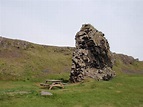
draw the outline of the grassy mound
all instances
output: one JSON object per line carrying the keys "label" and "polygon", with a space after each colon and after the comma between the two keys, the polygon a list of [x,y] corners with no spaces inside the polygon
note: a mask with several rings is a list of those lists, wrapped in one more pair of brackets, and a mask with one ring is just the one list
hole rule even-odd
{"label": "grassy mound", "polygon": [[[61,47],[47,46],[30,43],[25,41],[15,40],[0,37],[0,80],[34,80],[34,81],[47,78],[47,76],[52,75],[62,75],[69,74],[70,72],[71,66],[72,60],[71,62],[72,55],[74,48],[66,47]],[[143,72],[143,62],[133,59],[133,58],[126,55],[116,54],[114,54],[115,59],[115,65],[113,69],[118,73],[129,73],[142,74]]]}
{"label": "grassy mound", "polygon": [[60,74],[64,72],[70,72],[71,63],[71,59],[73,50],[73,48],[65,47],[61,47],[47,46],[39,45],[27,42],[16,40],[14,40],[3,38],[4,43],[0,45],[0,80],[31,80],[45,78],[48,74],[55,73]]}

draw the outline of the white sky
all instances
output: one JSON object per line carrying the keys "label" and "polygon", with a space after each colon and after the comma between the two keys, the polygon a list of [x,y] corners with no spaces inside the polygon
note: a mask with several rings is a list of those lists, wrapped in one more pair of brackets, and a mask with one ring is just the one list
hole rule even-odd
{"label": "white sky", "polygon": [[112,52],[121,53],[125,54],[130,55],[143,61],[143,30],[143,0],[0,0],[0,35],[4,37],[12,38],[16,39],[20,39],[40,44],[52,45],[61,46],[75,46],[74,38],[77,31],[78,32],[83,23],[88,23],[92,24],[95,28],[104,33],[109,42],[110,47]]}

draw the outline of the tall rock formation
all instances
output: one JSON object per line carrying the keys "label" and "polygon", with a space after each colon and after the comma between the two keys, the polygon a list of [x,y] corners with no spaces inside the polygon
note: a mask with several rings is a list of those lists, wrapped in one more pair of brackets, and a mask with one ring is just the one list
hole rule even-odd
{"label": "tall rock formation", "polygon": [[70,79],[71,82],[79,82],[83,80],[87,77],[90,77],[99,80],[108,80],[115,76],[115,72],[112,70],[113,62],[112,58],[112,54],[110,51],[109,43],[108,42],[103,33],[94,28],[92,25],[88,24],[83,24],[79,32],[77,33],[75,37],[76,43],[76,48],[73,54],[72,62],[72,66],[71,70]]}

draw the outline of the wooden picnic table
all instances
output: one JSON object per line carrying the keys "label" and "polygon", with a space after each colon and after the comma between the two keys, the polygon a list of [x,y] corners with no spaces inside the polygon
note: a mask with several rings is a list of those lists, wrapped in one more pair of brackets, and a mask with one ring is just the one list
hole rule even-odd
{"label": "wooden picnic table", "polygon": [[62,80],[46,80],[46,82],[45,83],[41,83],[40,85],[45,87],[49,87],[49,91],[50,90],[54,87],[59,87],[64,88],[64,86],[62,82]]}

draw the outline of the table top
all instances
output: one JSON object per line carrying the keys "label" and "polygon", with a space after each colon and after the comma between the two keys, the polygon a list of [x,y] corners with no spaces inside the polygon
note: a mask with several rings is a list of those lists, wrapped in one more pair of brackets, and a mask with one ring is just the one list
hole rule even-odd
{"label": "table top", "polygon": [[46,80],[46,82],[62,82],[62,80]]}

